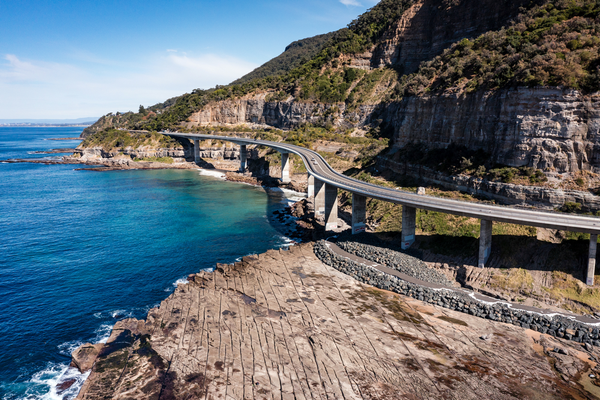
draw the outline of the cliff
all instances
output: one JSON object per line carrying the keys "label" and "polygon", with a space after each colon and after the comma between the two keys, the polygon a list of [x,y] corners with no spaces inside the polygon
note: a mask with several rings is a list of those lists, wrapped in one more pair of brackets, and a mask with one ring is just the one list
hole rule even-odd
{"label": "cliff", "polygon": [[580,170],[600,172],[599,150],[600,146],[600,109],[597,94],[585,95],[575,90],[552,88],[513,88],[494,91],[481,91],[471,94],[428,95],[420,97],[410,97],[390,107],[385,116],[394,127],[394,146],[400,148],[409,143],[422,143],[431,148],[447,147],[451,143],[474,149],[482,149],[491,155],[492,162],[516,167],[527,166],[546,171],[555,171],[559,173],[576,172]]}

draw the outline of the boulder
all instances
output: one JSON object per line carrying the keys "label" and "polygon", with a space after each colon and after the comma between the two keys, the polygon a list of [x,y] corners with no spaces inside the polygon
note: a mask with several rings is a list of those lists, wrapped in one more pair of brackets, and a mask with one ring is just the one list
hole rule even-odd
{"label": "boulder", "polygon": [[75,350],[72,354],[71,366],[76,368],[82,373],[84,373],[91,370],[100,351],[104,345],[102,343],[94,344],[86,343],[81,346]]}

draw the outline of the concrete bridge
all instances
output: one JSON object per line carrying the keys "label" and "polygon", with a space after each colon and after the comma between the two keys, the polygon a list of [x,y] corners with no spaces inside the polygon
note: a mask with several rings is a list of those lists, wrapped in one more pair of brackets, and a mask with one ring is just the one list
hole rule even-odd
{"label": "concrete bridge", "polygon": [[403,250],[408,248],[415,242],[416,209],[422,209],[481,219],[478,266],[483,268],[490,257],[492,238],[492,227],[494,221],[545,228],[590,233],[589,252],[586,273],[586,285],[593,285],[597,248],[597,239],[600,232],[600,218],[595,217],[515,208],[453,200],[401,191],[359,181],[336,172],[317,152],[298,146],[282,143],[243,138],[211,135],[189,134],[174,132],[163,132],[163,134],[175,137],[186,138],[193,141],[196,162],[200,161],[199,152],[199,140],[217,140],[233,142],[240,145],[240,171],[245,171],[247,163],[247,145],[271,147],[281,153],[281,180],[285,183],[290,182],[290,174],[289,153],[297,154],[302,159],[308,172],[308,197],[314,197],[315,216],[324,217],[326,232],[335,229],[338,223],[338,205],[337,200],[338,188],[352,192],[352,233],[356,234],[365,231],[366,211],[366,198],[374,198],[402,205],[402,230],[401,237]]}

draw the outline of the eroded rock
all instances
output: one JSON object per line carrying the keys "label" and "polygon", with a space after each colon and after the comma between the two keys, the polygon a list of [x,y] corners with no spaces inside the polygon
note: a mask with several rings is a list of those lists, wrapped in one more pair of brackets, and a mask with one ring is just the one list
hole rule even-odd
{"label": "eroded rock", "polygon": [[97,357],[101,350],[104,344],[93,344],[87,343],[82,345],[78,348],[72,353],[72,357],[71,366],[76,367],[82,373],[87,372],[92,369]]}

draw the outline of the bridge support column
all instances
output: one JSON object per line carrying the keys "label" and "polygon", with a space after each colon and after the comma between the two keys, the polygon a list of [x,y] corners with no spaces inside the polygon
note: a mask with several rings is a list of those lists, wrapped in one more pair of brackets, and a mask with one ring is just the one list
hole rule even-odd
{"label": "bridge support column", "polygon": [[332,231],[338,227],[338,190],[335,186],[325,183],[325,231]]}
{"label": "bridge support column", "polygon": [[245,172],[247,167],[247,145],[240,145],[240,172]]}
{"label": "bridge support column", "polygon": [[282,183],[288,183],[291,181],[290,176],[290,168],[289,157],[289,153],[281,153],[281,179]]}
{"label": "bridge support column", "polygon": [[315,179],[313,175],[308,174],[307,179],[307,197],[309,198],[314,197],[315,193]]}
{"label": "bridge support column", "polygon": [[325,214],[325,183],[316,178],[313,177],[314,181],[314,212],[315,220],[320,220]]}
{"label": "bridge support column", "polygon": [[195,163],[199,163],[200,161],[200,153],[199,140],[195,140],[197,139],[193,140],[194,146],[194,159]]}
{"label": "bridge support column", "polygon": [[355,193],[352,193],[352,234],[357,234],[365,232],[366,226],[365,222],[366,220],[366,197]]}
{"label": "bridge support column", "polygon": [[416,222],[416,208],[403,205],[402,208],[402,218],[401,249],[407,249],[411,247],[415,240]]}
{"label": "bridge support column", "polygon": [[596,263],[597,250],[597,246],[598,234],[591,234],[590,237],[589,250],[588,265],[586,277],[586,284],[590,286],[594,286],[594,278]]}
{"label": "bridge support column", "polygon": [[478,266],[480,268],[484,268],[488,260],[491,253],[492,233],[493,221],[481,219],[480,224],[481,222],[480,229],[479,249]]}

